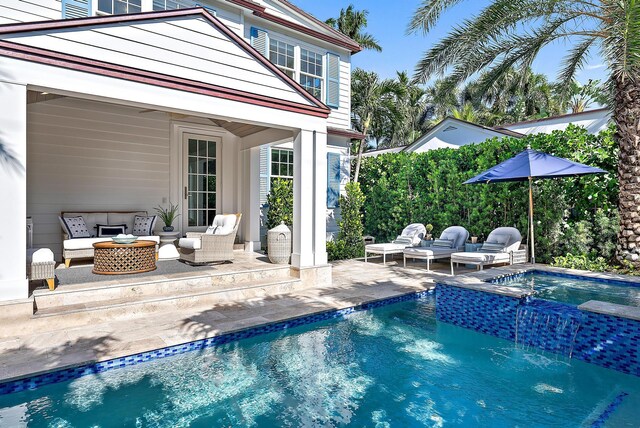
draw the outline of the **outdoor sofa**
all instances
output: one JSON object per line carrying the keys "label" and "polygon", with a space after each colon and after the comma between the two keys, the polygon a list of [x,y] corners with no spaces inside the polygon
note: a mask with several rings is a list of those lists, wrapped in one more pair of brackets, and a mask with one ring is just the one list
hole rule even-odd
{"label": "outdoor sofa", "polygon": [[[63,256],[65,265],[69,267],[73,259],[88,258],[93,258],[94,254],[93,244],[100,242],[107,242],[112,240],[112,236],[100,236],[99,229],[105,226],[119,226],[124,225],[124,234],[133,234],[137,236],[139,240],[148,240],[156,242],[156,254],[158,249],[159,237],[153,234],[153,230],[155,225],[156,216],[148,216],[146,211],[117,211],[103,212],[88,211],[84,212],[61,212],[60,221],[63,232]],[[69,218],[82,217],[89,235],[88,237],[73,237],[73,231],[69,231]],[[134,228],[134,223],[137,216],[146,220],[146,224],[144,227],[136,226],[145,230],[146,233],[135,234],[140,231]]]}
{"label": "outdoor sofa", "polygon": [[493,230],[486,239],[479,251],[473,252],[459,252],[451,254],[451,274],[454,275],[454,263],[459,264],[475,265],[482,270],[483,266],[508,263],[506,264],[522,263],[526,262],[526,249],[521,248],[522,237],[519,231],[512,227],[500,227]]}
{"label": "outdoor sofa", "polygon": [[239,213],[237,214],[216,215],[210,227],[203,233],[187,232],[186,237],[179,240],[178,249],[180,255],[180,259],[191,264],[203,264],[215,262],[232,261],[234,258],[233,247],[242,215]]}
{"label": "outdoor sofa", "polygon": [[426,260],[426,265],[427,271],[430,271],[430,262],[437,259],[448,258],[454,253],[464,250],[465,243],[469,237],[469,233],[464,227],[458,226],[450,226],[443,231],[438,239],[434,240],[430,247],[408,247],[403,250],[404,263],[404,267],[406,267],[407,258]]}
{"label": "outdoor sofa", "polygon": [[365,262],[368,262],[368,253],[382,255],[383,259],[383,264],[386,264],[386,255],[391,254],[399,254],[403,252],[405,248],[419,245],[426,234],[426,229],[423,224],[415,223],[407,226],[395,240],[390,243],[370,244],[365,246]]}

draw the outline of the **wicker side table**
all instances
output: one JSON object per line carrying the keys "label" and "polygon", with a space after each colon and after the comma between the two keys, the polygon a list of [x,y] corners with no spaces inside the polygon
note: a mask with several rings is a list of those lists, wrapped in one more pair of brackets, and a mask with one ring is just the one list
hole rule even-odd
{"label": "wicker side table", "polygon": [[96,274],[112,275],[123,274],[132,274],[152,271],[156,269],[156,256],[155,251],[156,243],[153,241],[142,240],[129,244],[120,244],[113,242],[101,242],[93,244],[94,250],[94,267],[92,272]]}

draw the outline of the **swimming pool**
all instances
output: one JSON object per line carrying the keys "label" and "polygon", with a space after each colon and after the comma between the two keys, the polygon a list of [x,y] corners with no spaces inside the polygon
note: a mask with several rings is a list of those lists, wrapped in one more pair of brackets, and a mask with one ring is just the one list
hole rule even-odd
{"label": "swimming pool", "polygon": [[559,275],[554,273],[538,271],[530,271],[525,273],[492,280],[491,282],[534,291],[534,297],[576,305],[584,303],[590,300],[597,300],[612,303],[631,306],[640,306],[640,284],[622,281],[593,279],[565,274]]}
{"label": "swimming pool", "polygon": [[555,355],[518,349],[512,342],[436,321],[434,296],[353,313],[343,319],[320,322],[210,348],[44,386],[34,390],[0,396],[0,426],[20,427],[141,426],[201,427],[224,426],[371,426],[382,427],[441,426],[543,427],[594,426],[636,426],[640,404],[640,378],[577,361],[560,359]]}

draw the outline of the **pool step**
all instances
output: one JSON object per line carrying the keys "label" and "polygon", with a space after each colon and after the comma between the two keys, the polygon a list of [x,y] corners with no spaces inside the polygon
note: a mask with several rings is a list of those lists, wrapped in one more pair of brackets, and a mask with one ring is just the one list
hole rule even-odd
{"label": "pool step", "polygon": [[40,311],[63,306],[93,305],[97,302],[111,303],[119,300],[149,297],[168,296],[183,292],[195,293],[216,290],[225,290],[231,287],[244,285],[248,283],[271,280],[290,279],[290,266],[271,266],[259,269],[233,271],[229,272],[203,271],[186,274],[168,275],[161,275],[138,278],[130,278],[126,280],[115,279],[104,281],[60,286],[53,292],[44,289],[40,290],[35,290],[33,294],[36,308]]}
{"label": "pool step", "polygon": [[183,289],[174,292],[155,295],[140,295],[121,298],[108,301],[98,300],[91,302],[64,305],[42,308],[37,307],[32,319],[55,325],[57,329],[100,322],[131,319],[153,313],[158,313],[172,311],[178,309],[189,308],[205,310],[213,308],[217,305],[245,302],[249,299],[281,294],[301,289],[302,281],[297,278],[277,278],[215,287],[191,289]]}

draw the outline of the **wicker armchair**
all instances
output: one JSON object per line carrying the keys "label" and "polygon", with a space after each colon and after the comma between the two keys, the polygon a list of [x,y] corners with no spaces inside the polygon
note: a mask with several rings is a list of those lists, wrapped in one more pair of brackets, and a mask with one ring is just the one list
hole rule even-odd
{"label": "wicker armchair", "polygon": [[[215,262],[230,261],[234,259],[233,248],[240,221],[242,215],[238,213],[230,215],[217,215],[214,220],[211,228],[205,233],[200,233],[188,232],[185,238],[179,239],[178,250],[180,255],[180,259],[193,264],[202,264]],[[227,233],[216,233],[216,229],[220,227],[224,228],[224,224],[231,216],[235,216],[235,222],[231,231]]]}

